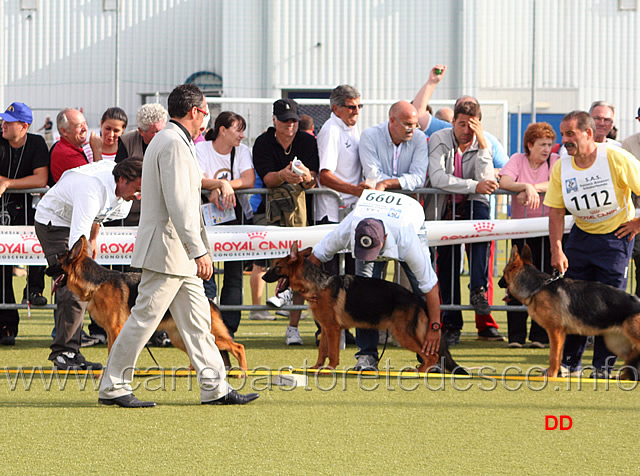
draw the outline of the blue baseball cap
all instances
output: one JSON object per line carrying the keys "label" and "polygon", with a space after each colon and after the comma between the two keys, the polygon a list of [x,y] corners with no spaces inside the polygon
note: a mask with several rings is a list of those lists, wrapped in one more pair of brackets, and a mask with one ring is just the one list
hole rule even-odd
{"label": "blue baseball cap", "polygon": [[18,102],[13,102],[7,109],[4,113],[0,113],[0,118],[7,122],[15,122],[19,121],[24,123],[31,124],[33,120],[33,115],[31,110],[26,104]]}

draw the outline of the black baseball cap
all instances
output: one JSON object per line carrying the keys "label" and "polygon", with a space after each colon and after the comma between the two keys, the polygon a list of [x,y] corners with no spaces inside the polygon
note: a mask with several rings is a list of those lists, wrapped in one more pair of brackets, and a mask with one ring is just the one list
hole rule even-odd
{"label": "black baseball cap", "polygon": [[298,113],[298,105],[293,99],[285,98],[284,99],[280,99],[274,102],[273,107],[273,113],[279,121],[284,122],[293,119],[300,122],[300,117]]}

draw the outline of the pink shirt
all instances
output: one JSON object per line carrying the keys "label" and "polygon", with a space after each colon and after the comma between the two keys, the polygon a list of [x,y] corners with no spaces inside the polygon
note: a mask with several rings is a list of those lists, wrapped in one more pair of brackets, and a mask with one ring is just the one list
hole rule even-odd
{"label": "pink shirt", "polygon": [[[538,169],[534,170],[531,167],[527,156],[523,153],[515,153],[500,171],[500,176],[510,176],[515,182],[534,184],[543,183],[549,180],[551,169],[556,161],[559,159],[559,155],[552,153],[549,161],[544,162]],[[517,200],[511,200],[511,218],[525,218],[525,207],[517,202]],[[542,205],[535,209],[526,209],[526,218],[548,216],[549,212],[548,207]]]}

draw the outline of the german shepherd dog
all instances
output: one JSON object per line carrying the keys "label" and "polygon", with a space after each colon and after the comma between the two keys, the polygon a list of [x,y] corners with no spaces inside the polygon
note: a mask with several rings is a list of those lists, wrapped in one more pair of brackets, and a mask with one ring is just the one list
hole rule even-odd
{"label": "german shepherd dog", "polygon": [[[129,315],[137,297],[141,274],[130,272],[125,273],[104,268],[87,255],[88,243],[83,235],[69,251],[58,255],[58,263],[47,268],[46,274],[56,279],[53,287],[66,286],[83,301],[88,301],[88,310],[95,321],[106,330],[109,352]],[[244,346],[233,341],[221,317],[217,306],[209,300],[211,312],[211,332],[215,337],[215,342],[219,350],[231,352],[237,360],[242,371],[247,372],[247,367]],[[173,345],[186,353],[186,349],[175,322],[168,311],[158,326],[158,330],[166,331]]]}
{"label": "german shepherd dog", "polygon": [[640,299],[617,288],[597,282],[567,279],[554,279],[549,275],[536,269],[532,264],[531,250],[526,244],[520,256],[515,245],[512,249],[510,259],[504,271],[504,275],[499,283],[500,287],[507,288],[508,294],[514,297],[527,306],[529,315],[548,332],[550,343],[550,361],[547,375],[555,378],[558,374],[566,334],[593,335],[603,335],[608,348],[626,362],[620,377],[626,379],[637,380],[640,361]]}
{"label": "german shepherd dog", "polygon": [[434,355],[424,355],[422,349],[429,322],[425,301],[398,284],[378,279],[362,277],[352,275],[334,276],[328,274],[306,258],[311,254],[311,247],[299,252],[297,244],[293,244],[289,256],[276,260],[262,278],[267,282],[278,282],[276,293],[290,287],[301,295],[309,302],[312,313],[322,329],[318,359],[313,368],[322,368],[328,358],[328,368],[337,368],[339,361],[339,345],[341,329],[356,327],[383,330],[388,330],[403,347],[420,355],[423,361],[418,368],[418,372],[425,372],[443,358],[445,370],[462,374],[467,374],[453,359],[448,350],[445,339],[441,339],[439,352]]}

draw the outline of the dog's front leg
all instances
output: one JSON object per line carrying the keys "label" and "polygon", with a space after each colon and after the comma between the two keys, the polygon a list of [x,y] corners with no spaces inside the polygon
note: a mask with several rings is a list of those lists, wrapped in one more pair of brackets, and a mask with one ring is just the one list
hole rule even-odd
{"label": "dog's front leg", "polygon": [[328,341],[325,328],[321,325],[321,332],[320,341],[318,347],[318,356],[316,364],[311,368],[318,369],[324,367],[324,363],[328,355],[328,348],[327,341]]}
{"label": "dog's front leg", "polygon": [[332,326],[328,329],[324,330],[327,341],[329,362],[328,367],[334,369],[336,369],[339,363],[339,356],[340,348],[339,350],[341,328],[338,326]]}
{"label": "dog's front leg", "polygon": [[562,328],[557,328],[553,329],[547,329],[550,345],[549,369],[547,371],[547,376],[553,378],[557,377],[560,369],[563,348],[566,335]]}

